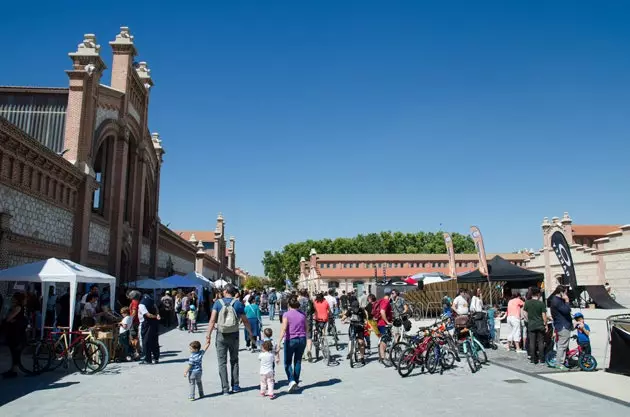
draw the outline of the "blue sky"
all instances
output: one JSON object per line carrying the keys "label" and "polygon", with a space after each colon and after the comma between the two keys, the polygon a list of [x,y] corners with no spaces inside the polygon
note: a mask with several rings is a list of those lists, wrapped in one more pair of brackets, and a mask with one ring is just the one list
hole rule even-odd
{"label": "blue sky", "polygon": [[489,252],[541,246],[541,218],[569,212],[576,223],[629,223],[630,53],[629,2],[382,1],[247,1],[225,0],[162,6],[155,2],[130,2],[118,7],[113,2],[11,2],[3,6],[3,45],[0,84],[67,86],[68,55],[87,32],[96,34],[107,63],[112,62],[109,44],[122,24],[130,27],[140,53],[138,60],[148,61],[156,85],[151,94],[150,129],[161,133],[167,153],[162,173],[160,217],[173,228],[213,230],[219,210],[226,216],[228,234],[237,237],[238,264],[258,274],[264,249],[278,249],[288,242],[387,230],[411,232],[443,229],[465,233],[472,224],[480,226]]}

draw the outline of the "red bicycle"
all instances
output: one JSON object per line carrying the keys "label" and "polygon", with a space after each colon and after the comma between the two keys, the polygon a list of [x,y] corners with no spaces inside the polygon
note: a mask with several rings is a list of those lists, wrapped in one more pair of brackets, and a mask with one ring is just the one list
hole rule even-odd
{"label": "red bicycle", "polygon": [[57,368],[62,365],[67,368],[71,359],[78,370],[82,373],[95,373],[103,369],[107,364],[109,356],[105,345],[101,342],[94,339],[90,332],[72,331],[67,328],[57,328],[50,331],[45,339],[33,342],[25,346],[20,355],[20,369],[24,372],[30,374],[36,374]]}
{"label": "red bicycle", "polygon": [[[576,348],[568,350],[566,354],[564,366],[567,368],[573,368],[578,367],[583,371],[591,372],[597,369],[597,360],[590,354],[585,352],[581,345],[578,344]],[[557,367],[557,361],[556,359],[557,353],[555,349],[547,353],[545,359],[546,365],[553,368]],[[558,343],[558,335],[556,331],[555,338],[555,342]],[[571,336],[571,340],[577,340],[577,336]]]}
{"label": "red bicycle", "polygon": [[416,366],[421,366],[423,371],[426,363],[426,353],[430,344],[433,340],[433,336],[429,331],[425,331],[422,340],[416,345],[405,350],[400,357],[397,367],[398,372],[401,377],[405,377],[409,376]]}

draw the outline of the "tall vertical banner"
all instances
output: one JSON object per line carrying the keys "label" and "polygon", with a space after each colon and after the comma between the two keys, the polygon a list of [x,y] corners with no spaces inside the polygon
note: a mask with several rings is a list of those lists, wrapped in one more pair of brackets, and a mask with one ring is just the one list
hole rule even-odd
{"label": "tall vertical banner", "polygon": [[487,259],[484,245],[482,236],[480,231],[478,227],[472,225],[470,232],[474,242],[479,259],[479,272],[489,278],[489,273],[487,263]]}
{"label": "tall vertical banner", "polygon": [[457,277],[455,258],[453,243],[450,234],[444,233],[443,235],[447,251],[449,262],[449,274],[451,278],[456,279]]}
{"label": "tall vertical banner", "polygon": [[551,237],[551,245],[562,267],[564,278],[563,284],[568,283],[573,293],[577,292],[577,280],[569,245],[564,235],[561,231],[555,231]]}

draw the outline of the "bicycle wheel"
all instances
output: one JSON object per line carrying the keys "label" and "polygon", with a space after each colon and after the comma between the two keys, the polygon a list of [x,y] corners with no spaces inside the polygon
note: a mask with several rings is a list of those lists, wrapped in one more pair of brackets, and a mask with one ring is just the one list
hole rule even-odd
{"label": "bicycle wheel", "polygon": [[50,368],[52,359],[52,353],[48,344],[40,341],[37,341],[28,343],[21,349],[20,353],[18,366],[20,370],[26,374],[32,375],[36,375],[46,371]]}
{"label": "bicycle wheel", "polygon": [[[391,360],[391,351],[393,346],[392,344],[392,340],[388,338],[385,342],[386,345],[383,360],[383,365],[388,368],[393,366],[393,364]],[[380,348],[380,341],[379,343],[379,350]]]}
{"label": "bicycle wheel", "polygon": [[349,352],[348,354],[350,363],[350,367],[353,368],[355,363],[355,354],[356,346],[355,348],[356,342],[356,340],[352,340],[352,338],[349,344]]}
{"label": "bicycle wheel", "polygon": [[486,364],[488,363],[488,359],[484,346],[475,338],[474,337],[475,349],[479,360],[482,364]]}
{"label": "bicycle wheel", "polygon": [[338,342],[339,342],[338,332],[337,331],[336,326],[332,326],[331,330],[330,335],[333,339],[334,344],[337,351],[339,351],[341,348]]}
{"label": "bicycle wheel", "polygon": [[578,359],[578,364],[580,368],[582,371],[591,372],[596,370],[597,366],[597,362],[595,358],[591,355],[589,354],[582,354]]}
{"label": "bicycle wheel", "polygon": [[399,342],[395,344],[394,344],[391,349],[389,353],[389,359],[393,366],[397,366],[401,356],[405,350],[407,350],[410,346],[405,342]]}
{"label": "bicycle wheel", "polygon": [[84,374],[88,373],[91,374],[98,372],[102,368],[105,357],[99,345],[91,341],[83,341],[74,347],[72,354],[73,361],[77,369]]}
{"label": "bicycle wheel", "polygon": [[555,350],[550,350],[545,357],[545,361],[548,367],[555,368],[556,366],[556,356],[557,354]]}
{"label": "bicycle wheel", "polygon": [[330,352],[329,348],[328,343],[325,337],[321,337],[320,340],[320,347],[323,359],[327,366],[330,362]]}
{"label": "bicycle wheel", "polygon": [[443,362],[443,367],[447,369],[449,369],[453,367],[455,362],[455,356],[453,352],[446,346],[441,346],[441,352],[440,352]]}
{"label": "bicycle wheel", "polygon": [[102,358],[102,360],[100,368],[93,372],[99,372],[101,371],[108,365],[109,361],[109,352],[106,345],[101,341],[99,340],[91,340],[91,342],[96,343],[96,344],[101,352]]}
{"label": "bicycle wheel", "polygon": [[439,346],[432,344],[427,347],[425,363],[426,368],[429,373],[433,374],[436,372],[441,361],[441,354]]}
{"label": "bicycle wheel", "polygon": [[398,365],[396,367],[398,372],[401,377],[405,377],[409,376],[414,369],[416,365],[415,350],[414,348],[409,348],[404,351],[400,358]]}

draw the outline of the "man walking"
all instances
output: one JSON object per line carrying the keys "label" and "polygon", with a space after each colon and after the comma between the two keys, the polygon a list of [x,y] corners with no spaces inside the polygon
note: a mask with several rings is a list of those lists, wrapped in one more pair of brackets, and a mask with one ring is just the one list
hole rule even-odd
{"label": "man walking", "polygon": [[268,304],[269,316],[270,320],[274,320],[277,298],[276,290],[272,288],[268,298]]}
{"label": "man walking", "polygon": [[532,286],[531,293],[532,298],[526,301],[523,308],[528,324],[529,353],[531,357],[531,362],[535,364],[544,362],[544,338],[547,321],[546,306],[540,299],[540,289]]}
{"label": "man walking", "polygon": [[393,320],[392,335],[394,339],[394,343],[399,342],[403,333],[403,322],[408,319],[409,307],[403,298],[399,294],[398,290],[394,289],[391,292],[391,301],[393,313]]}
{"label": "man walking", "polygon": [[[230,392],[235,393],[240,391],[239,380],[239,360],[238,356],[239,348],[239,318],[250,335],[253,333],[249,322],[245,314],[243,305],[235,296],[238,290],[231,284],[227,284],[223,292],[223,298],[216,301],[213,306],[206,339],[210,344],[213,330],[217,324],[216,346],[219,372],[221,382],[223,395],[229,395]],[[229,353],[230,358],[231,380],[231,388],[228,380],[227,367],[227,357]]]}
{"label": "man walking", "polygon": [[549,300],[550,307],[550,311],[553,321],[554,329],[558,335],[556,364],[556,368],[563,371],[568,370],[564,365],[567,351],[569,345],[573,324],[572,326],[571,308],[569,303],[568,288],[562,285],[558,285]]}

